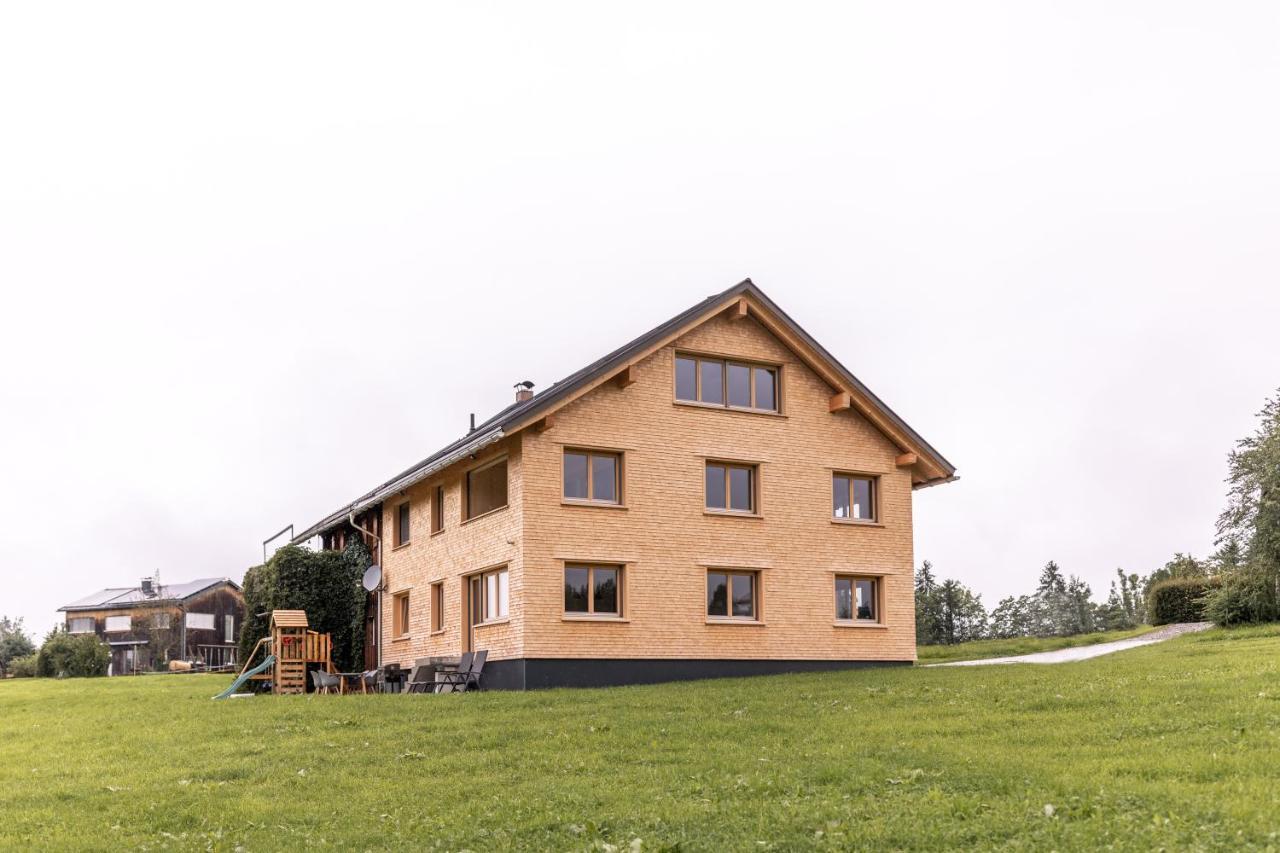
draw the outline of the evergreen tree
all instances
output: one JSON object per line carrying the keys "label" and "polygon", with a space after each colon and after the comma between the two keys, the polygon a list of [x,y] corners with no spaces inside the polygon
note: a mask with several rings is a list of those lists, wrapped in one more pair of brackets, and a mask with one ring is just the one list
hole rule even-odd
{"label": "evergreen tree", "polygon": [[943,635],[941,617],[941,609],[938,587],[930,561],[925,560],[915,578],[915,602],[917,645],[931,645],[943,642]]}
{"label": "evergreen tree", "polygon": [[1066,583],[1060,569],[1054,560],[1050,560],[1043,568],[1040,575],[1037,592],[1041,594],[1066,594]]}

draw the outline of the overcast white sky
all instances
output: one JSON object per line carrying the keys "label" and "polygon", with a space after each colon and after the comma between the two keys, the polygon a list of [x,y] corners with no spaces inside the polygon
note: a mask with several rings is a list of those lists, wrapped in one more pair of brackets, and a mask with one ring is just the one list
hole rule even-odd
{"label": "overcast white sky", "polygon": [[986,603],[1029,589],[1048,558],[1087,579],[1101,598],[1116,566],[1146,573],[1178,550],[1207,554],[1224,492],[1225,454],[1280,382],[1280,111],[1280,7],[1273,3],[1018,3],[724,4],[6,4],[0,12],[0,389],[1,610],[43,633],[66,601],[158,571],[168,581],[241,573],[261,558],[261,540],[290,521],[303,527],[463,432],[469,411],[485,417],[508,402],[517,379],[547,385],[700,299],[749,276],[959,467],[962,482],[916,493],[916,556],[983,592]]}

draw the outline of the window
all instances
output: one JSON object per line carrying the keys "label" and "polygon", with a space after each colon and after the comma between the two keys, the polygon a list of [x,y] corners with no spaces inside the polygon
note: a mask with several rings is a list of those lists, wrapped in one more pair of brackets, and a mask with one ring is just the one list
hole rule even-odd
{"label": "window", "polygon": [[835,581],[835,616],[836,620],[879,623],[879,602],[880,580],[876,578],[845,576],[836,576]]}
{"label": "window", "polygon": [[431,585],[430,615],[432,633],[443,631],[444,627],[444,582],[436,582]]}
{"label": "window", "polygon": [[749,514],[756,513],[756,466],[715,462],[707,462],[705,473],[705,505],[708,510]]}
{"label": "window", "polygon": [[778,368],[738,362],[681,355],[676,357],[675,383],[677,400],[733,408],[760,411],[778,411]]}
{"label": "window", "polygon": [[224,642],[229,644],[235,642],[235,619],[234,615],[229,614],[224,616]]}
{"label": "window", "polygon": [[126,614],[121,616],[108,616],[105,620],[105,632],[109,633],[122,632],[128,632],[131,628],[131,617]]}
{"label": "window", "polygon": [[620,503],[620,483],[621,455],[616,453],[576,450],[565,450],[563,460],[563,496],[565,500],[574,500],[613,504]]}
{"label": "window", "polygon": [[833,518],[843,520],[876,521],[875,504],[875,477],[870,477],[836,473],[833,477]]}
{"label": "window", "polygon": [[162,630],[168,630],[171,626],[171,614],[168,612],[160,612],[153,615],[152,620],[152,625],[153,629]]}
{"label": "window", "polygon": [[91,617],[79,617],[68,620],[68,633],[90,633],[94,632],[95,626],[95,620]]}
{"label": "window", "polygon": [[758,572],[732,572],[713,570],[707,573],[707,617],[715,618],[758,620],[757,596]]}
{"label": "window", "polygon": [[466,518],[470,519],[507,506],[507,460],[505,458],[468,472],[466,478]]}
{"label": "window", "polygon": [[393,595],[392,620],[392,632],[394,637],[404,637],[409,634],[410,616],[410,594],[407,590]]}
{"label": "window", "polygon": [[478,610],[481,624],[508,618],[509,610],[509,576],[507,568],[482,573],[478,578],[479,583],[473,582],[472,587],[473,591],[478,589],[481,600]]}
{"label": "window", "polygon": [[397,547],[410,543],[411,537],[411,525],[410,502],[406,501],[398,505],[397,510],[395,532],[395,542]]}
{"label": "window", "polygon": [[215,630],[215,625],[214,614],[192,613],[186,614],[185,625],[188,630]]}
{"label": "window", "polygon": [[436,487],[432,501],[431,532],[433,534],[440,532],[444,527],[444,485]]}
{"label": "window", "polygon": [[595,615],[621,617],[621,590],[622,568],[618,566],[586,565],[565,565],[564,604],[566,614]]}

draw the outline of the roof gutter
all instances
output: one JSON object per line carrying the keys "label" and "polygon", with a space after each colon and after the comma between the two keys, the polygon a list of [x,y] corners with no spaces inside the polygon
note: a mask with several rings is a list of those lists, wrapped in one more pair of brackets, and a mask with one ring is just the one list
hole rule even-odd
{"label": "roof gutter", "polygon": [[426,466],[408,473],[367,495],[300,534],[291,541],[295,544],[301,543],[346,521],[354,515],[392,495],[414,485],[480,450],[505,438],[505,433],[499,428],[484,433],[467,442],[452,453]]}
{"label": "roof gutter", "polygon": [[948,477],[935,479],[924,482],[918,485],[913,486],[913,490],[919,490],[945,484],[957,481],[961,479],[959,475],[953,475]]}

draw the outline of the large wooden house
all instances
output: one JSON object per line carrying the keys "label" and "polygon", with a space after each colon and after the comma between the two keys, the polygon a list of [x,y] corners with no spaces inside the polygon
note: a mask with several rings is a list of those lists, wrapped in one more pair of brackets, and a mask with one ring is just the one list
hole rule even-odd
{"label": "large wooden house", "polygon": [[117,675],[162,669],[171,661],[178,660],[218,666],[236,663],[239,633],[244,617],[244,601],[240,586],[229,578],[206,578],[178,584],[161,585],[148,577],[135,587],[105,589],[59,608],[65,615],[65,629],[72,634],[94,633],[112,648],[110,674]]}
{"label": "large wooden house", "polygon": [[383,579],[375,631],[383,664],[487,648],[486,686],[515,688],[626,683],[913,662],[915,655],[911,491],[956,479],[954,467],[749,280],[700,303],[536,395],[522,383],[513,404],[459,439],[319,522],[295,538],[335,547],[350,534],[379,545]]}

